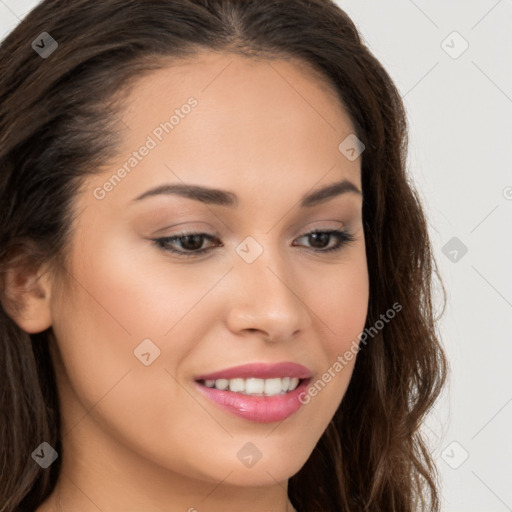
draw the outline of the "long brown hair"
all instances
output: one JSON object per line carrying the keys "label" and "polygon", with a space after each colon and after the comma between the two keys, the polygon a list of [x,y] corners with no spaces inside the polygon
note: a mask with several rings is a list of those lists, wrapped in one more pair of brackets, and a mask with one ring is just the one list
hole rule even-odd
{"label": "long brown hair", "polygon": [[[43,439],[61,452],[59,406],[46,332],[28,335],[9,317],[3,276],[10,265],[55,262],[64,256],[70,234],[72,203],[83,178],[111,158],[121,137],[116,114],[122,93],[144,73],[206,49],[267,58],[293,57],[309,63],[337,92],[365,149],[362,158],[363,216],[370,285],[367,326],[372,327],[391,304],[398,303],[403,309],[359,351],[350,385],[337,412],[303,468],[289,480],[289,498],[300,512],[440,510],[436,469],[419,427],[444,385],[448,364],[438,339],[432,296],[434,275],[440,278],[431,249],[424,211],[406,172],[407,128],[402,98],[385,70],[364,45],[352,21],[333,1],[319,0],[44,0],[10,33],[0,46],[0,347],[0,512],[34,511],[53,490],[60,472],[60,458],[44,471],[29,456]],[[44,59],[30,45],[43,32],[49,33],[59,47]]]}

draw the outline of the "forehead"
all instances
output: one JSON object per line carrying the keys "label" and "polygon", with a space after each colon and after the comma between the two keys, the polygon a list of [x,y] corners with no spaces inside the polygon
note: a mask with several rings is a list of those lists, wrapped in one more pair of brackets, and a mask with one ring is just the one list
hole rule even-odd
{"label": "forehead", "polygon": [[126,114],[130,111],[136,112],[141,106],[147,107],[152,99],[164,102],[166,97],[171,101],[182,93],[194,93],[201,96],[205,101],[210,100],[218,103],[227,100],[231,103],[238,101],[249,101],[254,104],[269,96],[278,101],[285,100],[296,104],[300,110],[308,106],[326,121],[330,121],[329,111],[336,107],[343,110],[338,94],[330,82],[328,77],[305,61],[290,57],[248,57],[226,52],[200,51],[194,56],[181,59],[162,59],[158,70],[151,72],[135,82],[135,86],[126,103]]}
{"label": "forehead", "polygon": [[150,139],[152,148],[123,183],[119,197],[126,193],[134,197],[158,182],[187,182],[227,188],[244,188],[249,191],[266,183],[292,191],[297,187],[297,195],[304,195],[304,184],[308,189],[325,177],[325,184],[345,177],[360,185],[359,160],[350,162],[337,150],[340,143],[355,131],[334,89],[309,65],[295,59],[255,59],[232,54],[206,52],[189,59],[172,63],[143,77],[134,85],[126,99],[121,114],[125,130],[116,164],[120,166]]}

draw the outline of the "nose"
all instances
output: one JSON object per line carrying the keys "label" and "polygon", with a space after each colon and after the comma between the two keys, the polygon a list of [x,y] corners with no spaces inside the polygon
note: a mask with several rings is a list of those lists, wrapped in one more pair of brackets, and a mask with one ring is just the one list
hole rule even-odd
{"label": "nose", "polygon": [[275,251],[265,250],[253,263],[248,263],[241,258],[237,259],[231,272],[233,281],[231,290],[230,307],[227,317],[228,326],[232,332],[239,334],[246,332],[256,332],[263,336],[266,341],[276,342],[292,338],[309,326],[311,322],[311,312],[307,304],[307,293],[303,276],[295,275],[292,267]]}

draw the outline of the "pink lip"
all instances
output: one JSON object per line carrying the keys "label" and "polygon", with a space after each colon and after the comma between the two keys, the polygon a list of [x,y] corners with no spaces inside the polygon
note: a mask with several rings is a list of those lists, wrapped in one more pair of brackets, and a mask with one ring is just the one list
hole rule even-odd
{"label": "pink lip", "polygon": [[[235,415],[254,422],[267,423],[282,421],[298,411],[302,404],[299,400],[300,394],[306,390],[312,376],[312,372],[304,366],[289,362],[275,364],[267,363],[254,363],[233,367],[197,377],[196,384],[198,390],[220,407]],[[200,381],[221,379],[248,378],[252,377],[263,379],[289,377],[301,379],[301,381],[296,389],[283,395],[269,396],[254,396],[228,391],[223,391],[204,386]]]}
{"label": "pink lip", "polygon": [[290,362],[284,362],[280,363],[254,363],[233,367],[208,374],[199,376],[194,380],[210,380],[240,378],[249,378],[253,377],[262,379],[284,377],[295,377],[301,379],[306,379],[311,377],[312,373],[309,369],[302,365]]}

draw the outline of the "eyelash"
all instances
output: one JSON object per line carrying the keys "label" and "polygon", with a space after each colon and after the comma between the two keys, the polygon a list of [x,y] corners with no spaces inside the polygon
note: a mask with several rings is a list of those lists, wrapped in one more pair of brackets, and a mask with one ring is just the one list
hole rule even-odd
{"label": "eyelash", "polygon": [[[155,239],[151,239],[159,249],[186,257],[196,257],[214,248],[219,246],[218,244],[211,247],[201,249],[194,251],[184,251],[173,249],[168,244],[190,236],[199,236],[210,241],[216,240],[216,237],[205,233],[195,232],[183,232],[173,236]],[[313,230],[302,235],[298,238],[306,237],[317,233],[324,234],[328,234],[335,237],[337,241],[336,245],[327,249],[311,249],[317,253],[327,253],[339,251],[345,246],[349,245],[355,241],[355,236],[348,231],[340,230]]]}

